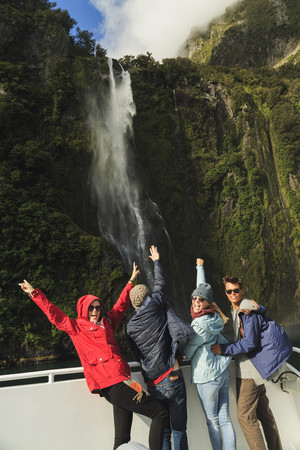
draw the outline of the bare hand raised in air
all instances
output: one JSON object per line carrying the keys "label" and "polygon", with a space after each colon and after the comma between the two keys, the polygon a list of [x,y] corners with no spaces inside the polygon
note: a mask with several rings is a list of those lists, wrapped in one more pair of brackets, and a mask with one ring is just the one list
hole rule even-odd
{"label": "bare hand raised in air", "polygon": [[23,283],[19,283],[19,285],[23,291],[30,295],[34,289],[26,280],[23,280]]}
{"label": "bare hand raised in air", "polygon": [[135,281],[135,280],[140,273],[140,269],[139,271],[137,265],[134,261],[133,264],[133,268],[131,276],[129,281]]}
{"label": "bare hand raised in air", "polygon": [[156,246],[152,245],[150,248],[150,253],[149,258],[153,260],[151,261],[159,260],[160,256]]}

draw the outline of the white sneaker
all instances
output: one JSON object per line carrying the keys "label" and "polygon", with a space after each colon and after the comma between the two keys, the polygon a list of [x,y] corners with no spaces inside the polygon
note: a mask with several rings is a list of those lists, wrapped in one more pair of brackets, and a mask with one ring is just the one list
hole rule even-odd
{"label": "white sneaker", "polygon": [[146,447],[142,444],[136,442],[130,441],[129,443],[123,444],[116,449],[119,450],[128,450],[132,449],[139,450],[151,450],[147,447]]}

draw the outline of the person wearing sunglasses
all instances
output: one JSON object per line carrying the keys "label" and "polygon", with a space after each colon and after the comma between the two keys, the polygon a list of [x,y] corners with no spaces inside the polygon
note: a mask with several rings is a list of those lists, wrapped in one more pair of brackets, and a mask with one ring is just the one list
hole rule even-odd
{"label": "person wearing sunglasses", "polygon": [[192,293],[191,315],[193,320],[191,325],[196,334],[188,339],[183,351],[186,357],[191,359],[192,378],[192,382],[196,384],[199,397],[206,419],[210,439],[213,450],[222,450],[223,446],[227,450],[235,450],[236,446],[236,437],[234,428],[230,417],[229,408],[229,391],[230,375],[228,367],[231,357],[223,358],[214,354],[211,349],[211,346],[216,343],[223,343],[228,342],[222,333],[223,328],[228,319],[213,300],[213,291],[210,284],[206,283],[204,268],[204,260],[197,258],[196,263],[197,277],[196,288]]}
{"label": "person wearing sunglasses", "polygon": [[144,415],[152,419],[149,435],[149,445],[152,450],[162,450],[162,445],[165,423],[168,417],[167,407],[160,402],[152,398],[144,392],[141,385],[131,379],[130,367],[121,353],[114,334],[118,325],[130,306],[130,299],[129,294],[133,287],[133,283],[140,272],[133,262],[133,270],[129,281],[124,288],[119,298],[111,310],[107,311],[103,302],[97,297],[93,295],[83,295],[77,302],[78,319],[72,319],[47,299],[45,295],[38,289],[34,289],[26,280],[19,284],[21,288],[41,309],[55,326],[68,334],[73,342],[83,367],[86,381],[91,394],[98,394],[103,397],[113,405],[114,420],[115,428],[114,450],[121,445],[130,441],[131,425],[133,412]]}
{"label": "person wearing sunglasses", "polygon": [[[237,416],[250,449],[266,450],[265,439],[267,443],[267,448],[271,450],[283,450],[276,422],[269,405],[269,401],[266,394],[265,381],[277,377],[282,369],[285,362],[292,353],[292,345],[282,327],[273,320],[266,317],[266,308],[252,300],[244,298],[242,280],[236,277],[225,276],[223,280],[226,295],[232,306],[232,312],[235,343],[216,344],[212,346],[212,351],[217,355],[235,356],[236,368]],[[261,423],[265,438],[262,433],[259,423]]]}

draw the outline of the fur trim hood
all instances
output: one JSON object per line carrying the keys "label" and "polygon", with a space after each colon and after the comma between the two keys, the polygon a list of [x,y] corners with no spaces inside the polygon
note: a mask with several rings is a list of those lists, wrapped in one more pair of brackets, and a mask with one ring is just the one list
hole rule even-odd
{"label": "fur trim hood", "polygon": [[264,315],[266,314],[266,309],[264,306],[260,305],[253,300],[249,299],[243,299],[239,306],[239,307],[236,312],[237,312],[237,314],[243,313],[248,315],[253,311],[254,311],[259,314]]}

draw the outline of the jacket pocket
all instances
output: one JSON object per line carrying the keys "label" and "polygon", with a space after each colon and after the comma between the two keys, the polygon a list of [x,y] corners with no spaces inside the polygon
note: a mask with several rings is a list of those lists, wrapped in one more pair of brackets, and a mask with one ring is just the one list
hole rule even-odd
{"label": "jacket pocket", "polygon": [[111,355],[105,352],[99,352],[98,354],[92,353],[86,353],[85,356],[87,363],[92,365],[101,364],[107,362],[110,358],[111,360]]}

